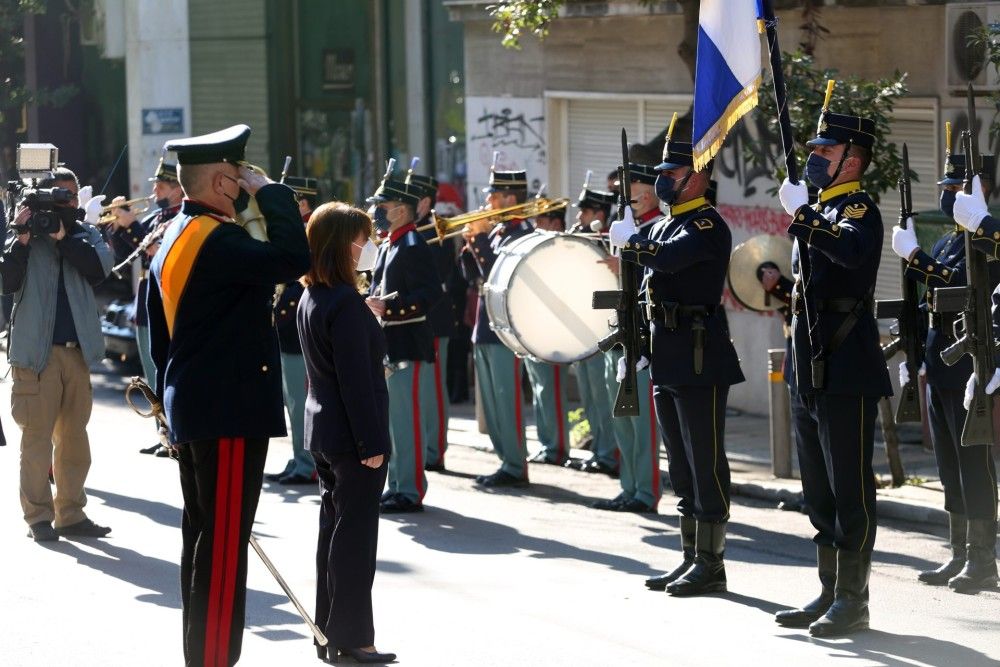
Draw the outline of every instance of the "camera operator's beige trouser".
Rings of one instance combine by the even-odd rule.
[[[48,363],[39,375],[26,368],[13,367],[12,418],[22,430],[20,472],[20,497],[25,520],[29,525],[42,521],[54,521],[56,528],[73,524],[86,519],[83,509],[87,501],[84,486],[91,462],[90,446],[86,428],[92,411],[92,389],[89,370],[79,347],[53,346]],[[50,464],[53,470],[56,492],[54,500],[48,478]]]

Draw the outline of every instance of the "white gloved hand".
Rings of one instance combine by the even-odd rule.
[[[805,182],[800,180],[798,184],[792,184],[786,177],[780,186],[778,194],[780,201],[784,209],[789,215],[793,215],[802,206],[808,204],[808,191]]]
[[[899,363],[899,381],[901,387],[909,383],[910,379],[909,372],[907,367],[907,363],[908,362],[904,361]]]
[[[80,188],[77,195],[79,208],[86,210],[86,206],[92,198],[93,189],[90,185]]]
[[[616,376],[616,381],[620,383],[624,380],[626,373],[626,363],[624,355],[618,360]],[[636,371],[639,372],[649,366],[649,360],[644,356],[640,356],[639,360],[636,364]]]
[[[979,175],[973,178],[972,195],[961,192],[956,193],[956,198],[953,210],[954,220],[961,226],[971,232],[975,232],[979,227],[982,221],[988,214],[988,209],[985,201]]]
[[[921,376],[926,376],[927,372],[927,370],[926,363],[922,363],[918,371],[918,375]]]
[[[994,394],[1000,385],[1000,368],[998,368],[991,379],[987,384],[985,388],[986,393],[990,395]]]
[[[612,244],[619,247],[623,247],[628,240],[638,232],[631,206],[626,206],[623,218],[613,223],[610,227],[608,234]]]
[[[913,219],[909,218],[905,229],[901,227],[897,226],[893,228],[892,243],[892,248],[896,255],[905,260],[909,260],[914,252],[919,246],[913,224]]]
[[[84,208],[86,213],[85,218],[85,222],[96,225],[100,217],[102,205],[106,195],[99,195],[90,199],[89,200]]]
[[[966,410],[969,409],[973,398],[976,381],[976,376],[974,372],[968,380],[965,389],[963,400],[963,405]]]

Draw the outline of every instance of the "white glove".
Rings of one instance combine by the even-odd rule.
[[[1000,385],[1000,369],[997,369],[994,373],[993,377],[987,384],[985,388],[986,393],[990,395],[994,394]]]
[[[802,206],[808,204],[808,192],[807,187],[804,181],[800,180],[798,184],[792,184],[786,177],[780,186],[778,194],[780,202],[788,215],[793,215]]]
[[[624,355],[618,361],[616,376],[616,381],[620,383],[624,380],[626,373],[626,363]],[[640,356],[639,360],[636,364],[636,371],[638,372],[648,367],[649,363],[648,359],[644,356]]]
[[[969,410],[974,395],[974,391],[976,383],[976,376],[974,372],[968,380],[965,389],[963,400],[963,405],[966,410]]]
[[[897,226],[893,228],[892,243],[892,248],[896,255],[905,260],[909,260],[913,253],[919,246],[913,224],[913,219],[909,218],[905,229],[901,227]]]
[[[101,212],[102,205],[106,195],[99,195],[96,197],[90,198],[84,208],[86,213],[85,218],[85,222],[96,225],[98,222]]]
[[[899,363],[899,381],[901,387],[909,383],[910,379],[909,372],[907,366],[907,362],[904,361]]]
[[[982,221],[988,214],[988,209],[985,201],[979,176],[973,178],[972,195],[961,192],[956,193],[956,198],[953,210],[953,215],[956,222],[964,228],[971,232],[975,232],[979,227]]]
[[[93,187],[88,185],[80,188],[77,195],[79,208],[86,210],[86,207],[92,197]]]
[[[613,223],[609,230],[609,237],[612,244],[619,247],[623,247],[628,240],[638,232],[631,207],[626,205],[623,218]]]

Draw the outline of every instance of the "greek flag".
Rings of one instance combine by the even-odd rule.
[[[693,113],[693,130],[692,143],[695,168],[700,170],[714,157],[721,147],[728,132],[742,116],[758,105],[758,89],[761,82],[761,50],[758,19],[762,16],[760,0],[701,0],[700,8]]]

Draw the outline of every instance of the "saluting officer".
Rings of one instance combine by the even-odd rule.
[[[274,285],[296,279],[309,269],[310,257],[304,229],[291,189],[242,166],[250,127],[238,125],[212,134],[168,142],[165,149],[177,152],[179,180],[186,197],[153,260],[147,298],[152,358],[156,369],[156,394],[163,399],[171,442],[177,446],[183,499],[181,574],[185,661],[187,665],[234,665],[239,658],[245,617],[247,547],[259,497],[269,437],[285,435],[277,339],[271,322],[270,303]],[[232,219],[249,201],[253,195],[266,221],[269,242],[256,241]]]
[[[655,513],[662,493],[659,460],[660,439],[653,403],[653,391],[647,359],[643,358],[637,373],[637,389],[640,413],[638,417],[614,418],[612,423],[620,453],[619,479],[622,492],[613,499],[595,501],[591,507],[605,510],[644,513]],[[638,236],[646,239],[655,225],[663,219],[654,186],[659,172],[653,166],[630,162],[629,167],[632,200],[631,209]],[[606,355],[606,382],[611,403],[616,399],[618,383],[625,377],[623,354],[617,347]],[[604,261],[613,271],[628,270],[638,272],[640,279],[643,269],[632,262],[620,263],[616,256]]]
[[[486,219],[471,222],[463,235],[465,242],[460,255],[462,272],[467,281],[480,285],[476,315],[472,334],[473,352],[480,396],[491,441],[502,465],[494,474],[477,476],[476,483],[483,487],[524,486],[528,484],[527,456],[522,408],[521,382],[522,372],[521,360],[503,344],[491,329],[481,286],[488,276],[502,247],[533,231],[527,220],[515,217],[493,225]],[[525,171],[497,171],[494,166],[491,170],[488,188],[484,188],[488,210],[498,210],[527,202],[527,180]]]
[[[778,612],[775,621],[787,627],[808,627],[812,636],[831,636],[851,633],[869,627],[868,586],[876,531],[875,484],[872,462],[875,419],[879,399],[892,393],[873,312],[873,299],[884,231],[879,209],[859,183],[870,162],[875,136],[875,125],[870,119],[822,110],[816,137],[806,143],[813,149],[806,164],[806,178],[820,190],[817,205],[808,206],[807,184],[784,182],[779,189],[780,202],[792,218],[788,232],[797,239],[792,261],[799,266],[793,297],[793,397],[802,409],[793,411],[804,497],[816,535],[821,596],[801,609]]]
[[[655,225],[648,239],[638,234],[635,224],[627,218],[612,225],[609,234],[612,243],[621,247],[622,260],[645,267],[643,289],[651,331],[651,367],[656,416],[668,451],[670,481],[679,502],[683,560],[672,572],[646,581],[648,587],[682,597],[726,590],[724,551],[726,526],[729,516],[730,471],[724,447],[725,417],[729,386],[744,381],[721,302],[731,253],[731,232],[726,222],[705,197],[712,168],[711,162],[701,171],[694,171],[691,144],[673,138],[675,116],[666,139],[662,162],[655,167],[658,174],[655,185],[657,197],[671,209],[668,217]]]
[[[428,315],[434,338],[435,362],[429,369],[429,381],[421,384],[421,405],[424,410],[423,418],[425,451],[424,470],[440,472],[445,470],[450,405],[447,393],[446,372],[448,360],[448,344],[455,327],[455,315],[448,287],[457,268],[457,251],[453,237],[429,243],[442,292],[442,297]],[[417,228],[424,227],[421,234],[425,241],[437,240],[437,233],[432,224],[434,219],[433,213],[438,189],[438,181],[433,177],[412,173],[407,176],[410,184],[422,189],[417,207]]]
[[[431,250],[416,229],[417,208],[424,190],[420,186],[393,179],[388,172],[379,187],[367,202],[374,205],[374,219],[377,226],[388,233],[382,241],[373,274],[367,302],[375,314],[382,319],[387,345],[387,360],[390,373],[386,381],[389,393],[392,452],[388,470],[388,488],[382,499],[381,511],[385,513],[423,512],[422,500],[428,490],[424,467],[426,399],[421,396],[420,386],[429,383],[435,361],[433,332],[427,316],[443,295]],[[398,295],[390,300],[383,299],[394,292]]]
[[[274,295],[272,315],[278,338],[281,361],[281,375],[284,400],[290,423],[293,455],[281,472],[264,475],[267,480],[285,485],[313,484],[318,480],[315,463],[311,453],[305,448],[304,437],[305,404],[307,388],[306,370],[296,322],[296,310],[304,290],[303,285],[296,279],[277,286]],[[284,181],[294,192],[303,224],[307,223],[313,211],[318,205],[318,182],[315,178],[288,176]]]
[[[616,380],[609,385],[605,367],[605,355],[600,353],[574,364],[581,401],[590,429],[591,437],[590,458],[582,461],[568,460],[566,466],[589,472],[606,474],[613,477],[618,476],[619,452],[613,426],[611,388],[618,389]],[[606,235],[611,209],[615,202],[615,194],[589,188],[589,175],[575,205],[578,209],[575,225],[569,230],[574,233],[599,234]]]

